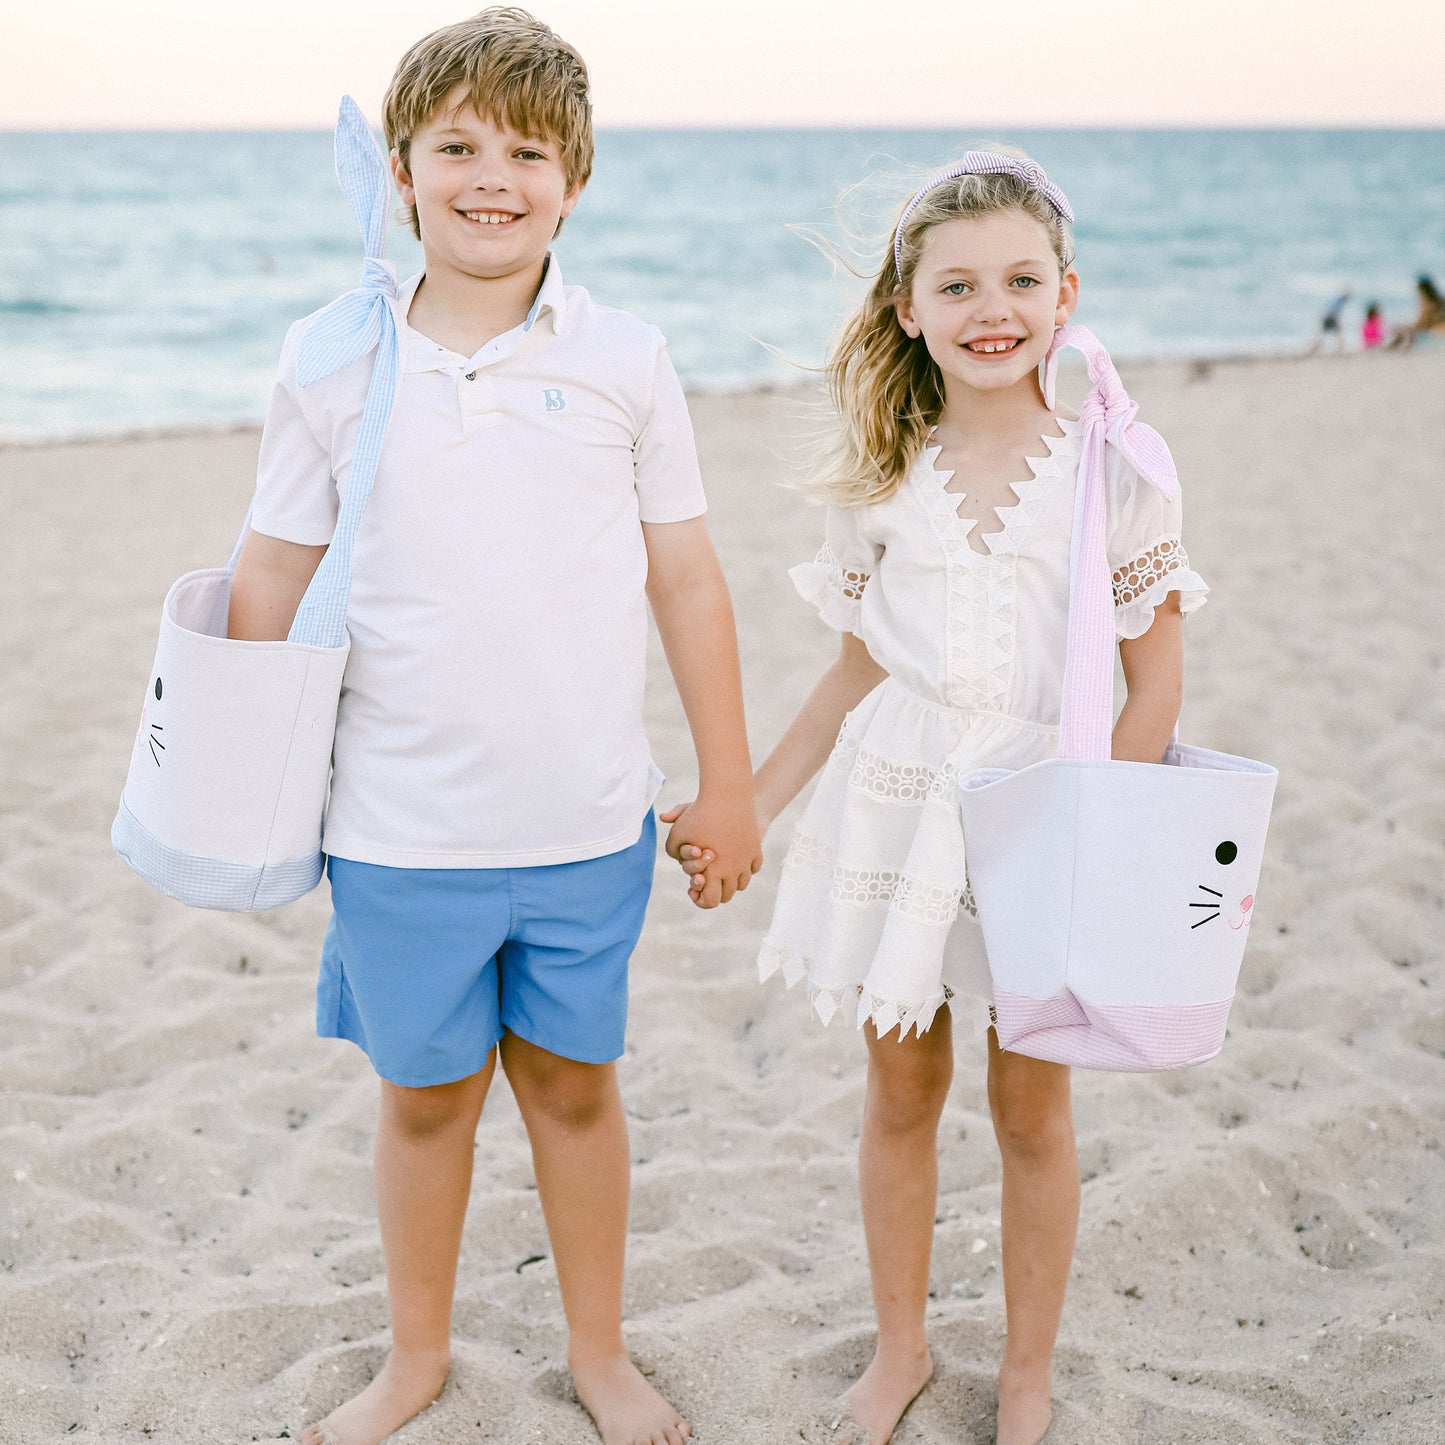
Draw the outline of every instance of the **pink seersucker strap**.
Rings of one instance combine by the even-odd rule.
[[[1166,443],[1154,429],[1136,420],[1138,406],[1130,400],[1104,346],[1086,327],[1070,324],[1057,330],[1043,368],[1041,383],[1046,404],[1053,406],[1059,353],[1070,346],[1084,355],[1092,387],[1079,412],[1084,434],[1077,481],[1070,559],[1070,608],[1059,748],[1060,757],[1106,759],[1111,756],[1115,631],[1111,573],[1107,557],[1108,501],[1106,482],[1106,447],[1117,447],[1139,474],[1169,500],[1177,489],[1177,471]]]

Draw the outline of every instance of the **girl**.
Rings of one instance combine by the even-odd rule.
[[[932,1370],[924,1327],[937,1186],[936,1131],[953,1071],[953,1024],[974,1035],[989,1028],[990,972],[970,897],[954,779],[978,767],[1019,768],[1056,754],[1066,636],[1071,518],[1082,431],[1073,414],[1046,403],[1038,370],[1078,300],[1066,199],[1027,156],[1001,149],[970,153],[908,201],[868,296],[832,350],[827,372],[842,427],[817,488],[829,504],[822,551],[792,574],[800,591],[842,635],[841,650],[755,778],[755,798],[764,829],[819,770],[825,770],[788,851],[760,969],[806,985],[822,1020],[842,1011],[863,1028],[869,1059],[859,1179],[879,1339],[874,1359],[841,1401],[831,1438],[841,1445],[884,1445]],[[1000,1050],[988,1036],[988,1094],[1002,1161],[1002,1243],[1007,1335],[999,1378],[999,1445],[1034,1445],[1051,1422],[1050,1363],[1072,1255],[1080,1193],[1067,1068]],[[1159,762],[1174,726],[1181,692],[1181,620],[1207,593],[1180,546],[1180,514],[1110,446],[1107,461],[1116,616],[1128,696],[1112,737],[1115,758]],[[708,851],[688,847],[681,856],[695,889],[707,877]]]
[[[1367,307],[1361,330],[1361,345],[1364,350],[1376,349],[1382,346],[1386,339],[1386,326],[1380,306],[1372,301]]]

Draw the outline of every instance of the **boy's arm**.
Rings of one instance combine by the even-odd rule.
[[[285,541],[251,530],[248,534],[231,584],[227,636],[233,639],[257,641],[286,640],[301,599],[328,547],[312,546]]]
[[[251,641],[285,640],[300,602],[324,554],[335,524],[339,500],[333,479],[330,452],[305,412],[295,378],[295,351],[304,323],[299,323],[287,333],[263,429],[257,466],[253,519],[287,536],[317,536],[317,544],[284,540],[270,531],[248,530],[234,575],[230,595],[227,637]]]
[[[694,899],[706,908],[731,899],[761,866],[761,850],[752,798],[752,771],[746,736],[740,669],[730,596],[703,517],[683,521],[642,524],[649,565],[647,593],[665,652],[690,727],[699,768],[698,798],[678,814],[667,839],[667,853],[678,859],[684,843],[705,844],[715,855],[704,890]]]
[[[1141,637],[1120,641],[1119,648],[1128,694],[1112,734],[1112,758],[1159,764],[1178,720],[1182,696],[1183,652],[1179,592],[1170,592],[1156,609],[1153,623]]]

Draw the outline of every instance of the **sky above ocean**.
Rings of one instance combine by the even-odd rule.
[[[1445,124],[1439,57],[1445,54],[1445,8],[1436,1],[1211,0],[1207,5],[1148,0],[1031,0],[1028,6],[961,4],[954,0],[660,0],[531,0],[528,8],[585,56],[600,126],[970,125],[1003,126],[1409,126]],[[0,129],[303,127],[327,124],[341,92],[351,93],[374,119],[397,59],[421,36],[473,14],[477,0],[248,0],[244,6],[203,5],[191,0],[66,0],[65,4],[8,6],[0,23],[0,55],[17,57],[0,88]]]

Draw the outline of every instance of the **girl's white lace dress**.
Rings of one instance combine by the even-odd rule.
[[[940,448],[925,447],[901,487],[884,502],[853,509],[828,508],[824,544],[813,562],[791,570],[795,585],[831,627],[857,634],[889,676],[848,715],[785,858],[774,916],[759,957],[762,978],[781,970],[789,986],[805,980],[815,1009],[825,1023],[842,1010],[860,1026],[871,1017],[879,1032],[925,1030],[945,1001],[960,1025],[987,1028],[991,985],[983,938],[972,909],[955,783],[958,773],[981,767],[1019,768],[1056,754],[1067,628],[1069,544],[1082,426],[1058,418],[1062,436],[1042,438],[1047,454],[1029,462],[1032,477],[1014,485],[1018,503],[998,510],[1000,529],[969,541],[981,523],[959,517],[960,493],[947,490],[952,474],[933,467]],[[1202,605],[1208,590],[1181,546],[1179,495],[1167,503],[1112,446],[1108,451],[1110,545],[1119,638],[1135,638],[1149,629],[1157,603],[1176,590],[1185,614]]]

